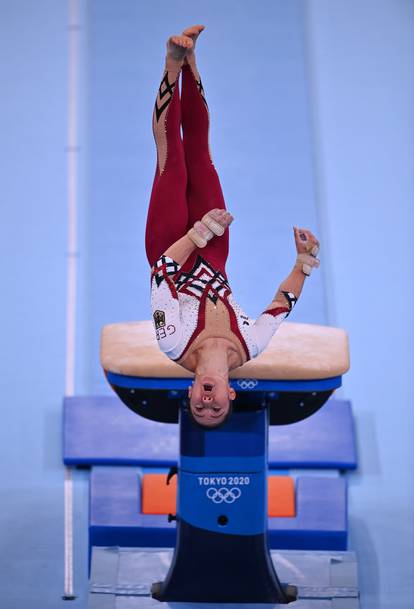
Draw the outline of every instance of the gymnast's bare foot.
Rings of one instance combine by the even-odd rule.
[[[193,49],[193,40],[189,37],[185,35],[178,36],[172,36],[168,39],[167,44],[167,57],[177,62],[183,62],[187,52]]]
[[[183,35],[191,39],[193,43],[193,47],[187,51],[184,61],[186,63],[189,65],[197,81],[200,80],[200,77],[197,69],[195,56],[195,52],[194,52],[197,39],[199,35],[206,27],[202,25],[195,25],[188,28],[183,31]]]
[[[194,53],[196,42],[199,35],[205,28],[205,26],[201,25],[195,25],[189,27],[182,32],[182,35],[188,37],[192,40],[193,44],[193,49],[189,50],[189,54],[190,54]]]

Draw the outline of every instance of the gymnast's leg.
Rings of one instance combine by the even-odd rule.
[[[183,145],[180,132],[181,116],[181,109],[178,86],[178,79],[186,52],[192,44],[192,40],[184,36],[175,36],[170,38],[167,44],[167,53],[165,71],[160,85],[153,112],[153,130],[157,151],[157,163],[147,219],[145,243],[148,261],[152,266],[161,255],[173,243],[186,233],[188,221],[188,210],[186,197],[187,177]]]
[[[187,50],[186,59],[182,72],[182,86],[181,103],[184,147],[187,172],[187,199],[189,216],[188,221],[189,227],[202,218],[206,213],[215,208],[225,209],[225,203],[217,173],[212,161],[209,146],[209,113],[200,77],[197,69],[194,48]],[[228,254],[229,244],[229,232],[227,228],[223,236],[211,240],[204,249],[200,250],[202,257],[209,261],[213,267],[225,273],[225,266]],[[195,45],[198,36],[204,28],[203,26],[194,26],[184,31],[183,35],[190,37]]]

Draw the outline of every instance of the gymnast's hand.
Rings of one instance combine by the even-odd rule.
[[[227,210],[215,208],[204,215],[201,221],[197,221],[187,234],[188,236],[198,248],[204,248],[211,239],[215,236],[222,236],[227,228],[230,226],[234,218]]]
[[[319,249],[319,242],[310,230],[294,227],[294,231],[295,243],[298,256],[297,257],[296,266],[300,267],[302,271],[305,275],[310,276],[313,268],[319,268],[320,262],[317,256]]]

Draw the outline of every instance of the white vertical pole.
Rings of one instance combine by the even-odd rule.
[[[67,202],[68,220],[67,247],[67,300],[66,323],[66,361],[65,392],[68,397],[74,395],[75,375],[75,353],[76,319],[77,265],[77,204],[78,182],[78,157],[79,153],[78,140],[78,105],[77,100],[78,90],[78,63],[79,35],[78,12],[78,0],[69,0],[69,50],[68,73],[68,117],[67,150],[67,188],[68,198]]]
[[[66,353],[65,396],[73,396],[75,391],[75,358],[76,324],[77,272],[77,250],[78,246],[77,225],[78,162],[79,149],[78,142],[78,99],[79,43],[79,9],[78,0],[69,0],[68,44],[68,122],[67,145],[67,200],[68,222],[67,245],[67,292],[66,315]],[[63,600],[75,600],[73,581],[73,488],[72,471],[71,467],[66,467],[64,482],[64,589]]]
[[[73,600],[77,597],[74,595],[73,576],[73,493],[72,470],[70,467],[65,467],[64,492],[64,593],[62,597],[65,600]]]

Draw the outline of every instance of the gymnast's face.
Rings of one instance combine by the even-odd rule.
[[[230,400],[234,400],[236,393],[229,385],[227,380],[219,376],[213,375],[202,375],[195,378],[193,385],[189,388],[190,408],[195,420],[201,425],[207,427],[215,427],[221,424],[229,412],[230,406]]]

